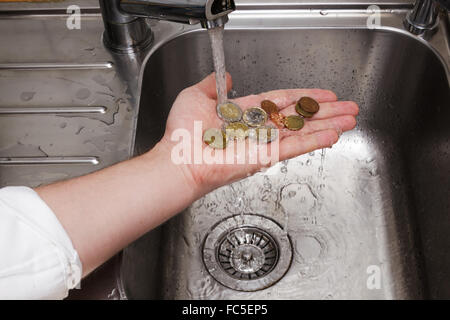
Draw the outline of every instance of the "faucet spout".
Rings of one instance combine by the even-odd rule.
[[[408,13],[406,18],[404,24],[408,31],[416,35],[421,35],[436,28],[439,22],[439,18],[438,16],[439,10],[439,6],[443,6],[446,10],[450,10],[450,0],[417,0],[414,5],[414,8]]]
[[[201,22],[202,24],[208,21],[214,21],[223,17],[234,10],[235,10],[235,5],[233,0],[173,0],[169,1],[157,0],[121,0],[120,5],[121,10],[131,15],[185,23],[194,24]]]
[[[158,0],[99,0],[105,27],[103,38],[105,46],[113,51],[120,53],[129,53],[139,51],[149,46],[154,36],[144,18],[151,18],[191,24],[201,23],[203,27],[208,29],[223,26],[228,20],[228,14],[235,10],[235,5],[234,0],[172,0],[168,1]]]

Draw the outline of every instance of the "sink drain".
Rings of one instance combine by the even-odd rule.
[[[278,246],[274,239],[267,233],[259,228],[251,227],[240,227],[227,233],[219,242],[218,251],[218,260],[223,270],[233,277],[239,279],[257,279],[271,272],[278,262],[278,257],[279,253]]]
[[[278,224],[267,218],[255,215],[236,215],[222,221],[212,229],[205,239],[203,249],[203,259],[208,272],[219,282],[229,288],[241,291],[254,291],[263,289],[272,285],[282,278],[289,268],[292,257],[291,245],[288,236]]]

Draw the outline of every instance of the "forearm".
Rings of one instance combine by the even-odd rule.
[[[199,191],[183,173],[181,169],[173,164],[170,158],[170,152],[164,145],[160,144],[149,152],[141,156],[89,175],[39,188],[35,190],[54,212],[68,233],[82,261],[84,275],[90,272],[127,245],[145,233],[181,211],[201,195]]]

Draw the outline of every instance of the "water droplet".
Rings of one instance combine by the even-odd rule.
[[[32,100],[36,93],[37,92],[22,92],[20,96],[20,99],[23,101],[28,101]]]
[[[82,100],[86,99],[91,95],[91,91],[89,89],[85,88],[80,88],[76,93],[76,98]]]

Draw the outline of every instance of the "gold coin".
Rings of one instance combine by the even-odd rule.
[[[233,122],[225,125],[224,124],[224,129],[227,139],[245,140],[248,136],[249,127],[244,123],[240,122]]]
[[[257,141],[259,143],[269,143],[275,140],[278,136],[278,129],[272,126],[268,125],[269,126],[263,126],[256,128],[254,128],[250,129],[249,133],[249,137],[253,140]]]
[[[242,118],[245,123],[246,124],[251,127],[258,127],[264,125],[267,121],[267,113],[261,108],[257,107],[253,107],[244,111]]]
[[[242,110],[239,106],[235,104],[230,102],[225,102],[227,103],[219,104],[217,107],[217,111],[219,118],[220,118],[225,121],[230,122],[236,122],[241,120],[243,114]]]
[[[302,117],[294,115],[293,115],[286,117],[284,120],[285,125],[289,130],[296,131],[302,129],[304,126],[304,120]]]
[[[203,141],[208,145],[213,148],[218,149],[222,149],[226,148],[226,137],[223,131],[219,129],[215,128],[206,129],[203,135]]]
[[[320,107],[319,103],[313,99],[309,97],[302,97],[298,102],[298,103],[300,106],[300,108],[309,113],[316,113],[319,111]]]
[[[277,105],[273,102],[269,100],[265,100],[261,102],[261,107],[269,116],[273,113],[278,113],[279,111],[279,109]]]
[[[311,113],[306,111],[302,109],[299,102],[298,102],[295,107],[296,112],[305,118],[309,118],[313,117],[314,113]]]

